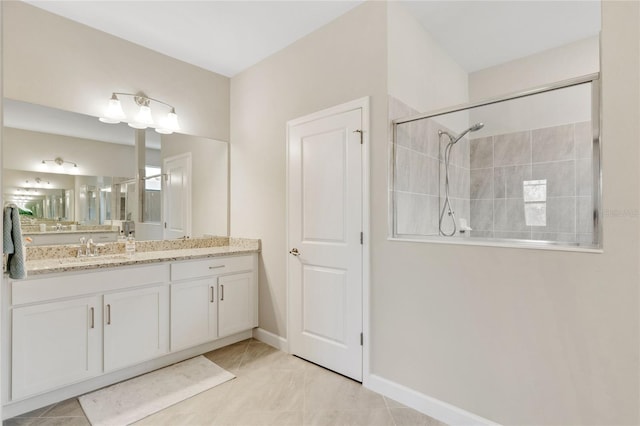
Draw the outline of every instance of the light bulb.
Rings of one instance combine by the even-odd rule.
[[[110,98],[105,117],[100,117],[99,120],[105,123],[114,124],[118,123],[126,118],[120,102],[115,93]]]
[[[174,108],[172,108],[171,112],[168,113],[166,117],[158,128],[156,128],[156,132],[162,134],[170,134],[174,132],[179,130],[178,120],[177,115]]]
[[[129,122],[129,126],[137,129],[144,129],[152,125],[153,125],[153,120],[151,115],[151,111],[150,107],[145,105],[141,105],[138,113],[135,118],[134,122],[130,123]]]

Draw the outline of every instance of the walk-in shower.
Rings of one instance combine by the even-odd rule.
[[[454,210],[452,209],[449,195],[450,189],[449,168],[451,152],[454,145],[468,133],[482,129],[484,127],[484,123],[476,123],[458,135],[453,135],[446,131],[442,130],[438,130],[439,143],[443,135],[447,136],[449,140],[444,150],[444,157],[445,179],[444,187],[445,197],[442,209],[439,215],[438,227],[440,235],[445,236],[454,236],[457,231],[457,223]],[[445,213],[451,218],[453,228],[450,233],[446,233],[443,229],[443,221]]]
[[[594,74],[557,83],[498,99],[491,99],[429,113],[421,113],[395,97],[389,97],[389,115],[393,125],[391,152],[389,222],[392,239],[460,244],[482,244],[536,247],[560,246],[564,247],[599,248],[601,239],[601,185],[599,109],[599,76]]]

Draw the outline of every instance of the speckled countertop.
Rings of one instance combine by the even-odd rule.
[[[100,254],[92,257],[73,257],[73,253],[77,253],[78,245],[68,245],[29,247],[27,253],[27,276],[55,273],[110,268],[162,262],[247,254],[260,252],[261,242],[257,239],[247,239],[220,237],[183,240],[159,241],[141,241],[136,243],[137,252],[131,256],[124,254],[124,243],[107,243],[99,247]]]

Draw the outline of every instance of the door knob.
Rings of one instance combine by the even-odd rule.
[[[289,253],[295,256],[300,256],[300,254],[297,248],[294,248],[290,250]]]

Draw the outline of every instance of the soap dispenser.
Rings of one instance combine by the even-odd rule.
[[[126,255],[131,256],[135,255],[135,248],[136,242],[135,244],[135,239],[132,232],[130,232],[129,235],[126,240],[125,247],[125,251]]]

